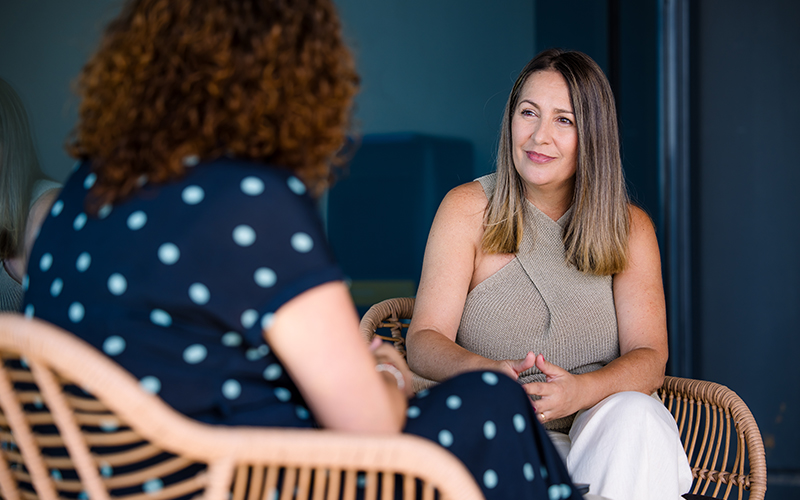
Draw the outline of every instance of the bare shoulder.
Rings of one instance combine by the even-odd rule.
[[[640,263],[652,261],[660,259],[657,239],[654,224],[651,218],[643,209],[631,204],[629,207],[630,220],[629,245],[631,264],[636,265]]]
[[[479,214],[481,218],[488,203],[488,200],[480,183],[476,181],[472,181],[458,186],[449,191],[442,203],[442,208],[455,212],[462,216]]]
[[[53,204],[60,194],[60,188],[54,188],[46,191],[34,202],[29,213],[28,220],[26,226],[26,249],[29,252],[44,220],[47,216]]]
[[[629,204],[629,213],[631,229],[631,232],[654,230],[654,225],[651,217],[641,208],[633,204]]]

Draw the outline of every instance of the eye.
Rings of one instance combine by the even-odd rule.
[[[524,109],[519,113],[524,116],[535,117],[536,115],[535,111],[530,109]]]
[[[573,125],[573,121],[568,118],[564,117],[559,117],[558,120],[561,123],[565,125]]]

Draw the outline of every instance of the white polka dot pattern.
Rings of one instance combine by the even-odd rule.
[[[161,381],[157,377],[153,376],[144,376],[140,381],[140,386],[147,392],[154,394],[158,394],[161,389]]]
[[[275,284],[277,280],[277,276],[275,272],[271,269],[266,267],[261,268],[257,269],[254,275],[254,279],[257,285],[263,288],[267,288],[271,287]]]
[[[250,309],[243,312],[240,320],[243,326],[246,330],[251,328],[255,324],[258,319],[258,312],[253,309]]]
[[[484,436],[490,440],[495,438],[497,430],[495,423],[490,420],[485,422],[483,428]]]
[[[80,273],[84,272],[88,269],[91,264],[92,259],[90,254],[86,252],[82,252],[78,257],[76,261],[76,268]]]
[[[199,204],[203,200],[205,196],[205,192],[201,187],[194,185],[186,187],[183,191],[181,195],[182,199],[186,204],[190,205],[194,205]]]
[[[282,371],[280,365],[276,364],[270,364],[263,372],[263,378],[269,381],[274,381],[281,377]]]
[[[292,176],[287,179],[287,184],[290,190],[291,190],[298,195],[302,195],[306,193],[306,187],[302,181],[294,176]]]
[[[101,464],[100,472],[102,477],[108,478],[113,476],[113,468],[108,463],[105,463]]]
[[[252,227],[245,225],[239,225],[234,228],[232,235],[234,242],[238,245],[242,247],[249,247],[255,242],[256,238],[256,234]]]
[[[32,304],[28,304],[25,309],[24,316],[27,318],[32,318],[34,315],[34,307]]]
[[[520,414],[515,414],[513,417],[513,425],[516,431],[519,433],[523,433],[526,427],[526,422],[524,417]]]
[[[262,317],[261,324],[262,330],[269,330],[272,326],[274,322],[274,313],[267,313]]]
[[[263,193],[265,188],[264,182],[257,177],[250,176],[243,179],[240,184],[240,188],[242,192],[250,196],[257,196]]]
[[[153,324],[164,327],[169,327],[172,323],[172,318],[167,312],[160,309],[153,309],[150,314],[150,319]]]
[[[58,297],[63,289],[63,281],[59,278],[55,278],[51,284],[50,291],[51,296],[56,297]]]
[[[200,159],[198,155],[186,155],[182,160],[183,165],[187,167],[193,167],[199,164]]]
[[[143,211],[139,210],[130,214],[127,220],[127,225],[131,230],[135,231],[141,229],[146,224],[147,220],[147,215]]]
[[[441,430],[438,435],[438,439],[440,444],[445,447],[448,447],[452,445],[454,440],[453,434],[448,430]]]
[[[291,245],[293,249],[300,253],[307,253],[313,249],[314,243],[312,238],[308,234],[301,232],[299,232],[294,234],[291,238]]]
[[[64,204],[62,200],[57,200],[53,205],[51,209],[51,214],[53,217],[57,217],[62,211],[64,207]]]
[[[221,341],[224,346],[231,347],[235,347],[241,345],[242,341],[242,338],[240,334],[236,332],[227,332],[222,336]]]
[[[188,291],[190,299],[195,303],[199,305],[204,305],[208,303],[210,299],[210,293],[208,288],[204,284],[200,283],[195,283],[190,286]]]
[[[222,388],[222,393],[224,397],[230,400],[237,399],[241,394],[241,386],[239,382],[233,379],[229,379],[224,382]]]
[[[171,243],[164,243],[159,247],[158,251],[158,255],[159,259],[163,264],[168,265],[173,265],[179,260],[180,256],[180,252],[178,248],[175,244]]]
[[[484,472],[483,478],[483,482],[486,488],[491,489],[495,488],[498,484],[498,475],[493,469],[489,469]]]
[[[87,221],[87,217],[85,213],[81,213],[74,219],[73,224],[73,228],[77,231],[81,230],[85,225]]]
[[[498,377],[495,373],[491,372],[484,372],[482,375],[482,380],[487,384],[491,386],[497,385],[498,381]]]
[[[114,273],[108,278],[107,286],[109,290],[113,295],[118,296],[122,295],[127,289],[127,281],[124,276],[118,273]]]
[[[279,387],[274,389],[274,393],[277,399],[283,402],[288,402],[291,398],[291,393],[288,389],[281,387]]]
[[[409,406],[407,412],[407,414],[408,418],[413,419],[418,417],[420,416],[421,412],[420,408],[416,406]]]
[[[88,189],[92,188],[95,183],[97,178],[95,173],[89,173],[86,177],[83,184],[84,188],[88,190]]]
[[[164,482],[160,479],[159,478],[149,480],[143,484],[142,488],[145,493],[150,494],[154,494],[160,491],[164,488]]]
[[[126,342],[121,336],[115,335],[109,337],[104,341],[102,349],[107,355],[112,356],[116,356],[120,354],[125,351],[126,346]]]
[[[548,495],[550,500],[556,500],[567,499],[571,494],[571,489],[568,485],[564,484],[559,484],[557,485],[551,485],[548,489]]]
[[[191,364],[196,364],[200,363],[206,359],[208,353],[206,347],[200,344],[193,344],[185,349],[183,353],[183,358],[186,363]]]
[[[535,479],[535,475],[533,467],[530,463],[525,463],[523,466],[523,474],[526,480],[530,482],[534,480]]]
[[[104,204],[98,211],[98,216],[100,219],[104,219],[108,217],[112,211],[112,205],[108,204]]]
[[[118,421],[111,419],[104,419],[99,423],[100,428],[105,432],[112,432],[116,431],[119,427]]]
[[[85,312],[84,306],[78,302],[73,302],[70,306],[68,310],[68,316],[70,320],[74,323],[78,323],[83,320]]]
[[[53,262],[53,256],[49,253],[44,253],[40,259],[39,267],[40,265],[40,270],[44,272],[48,271],[51,267]]]
[[[462,402],[460,397],[455,395],[450,395],[446,400],[446,405],[449,409],[454,410],[458,410],[461,406]]]

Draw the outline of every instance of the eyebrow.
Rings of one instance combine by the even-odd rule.
[[[575,115],[573,111],[556,108],[556,109],[553,110],[558,114],[571,114]],[[530,100],[526,99],[521,99],[523,100],[520,100],[519,104],[526,102],[535,107],[540,108],[540,106],[534,102]]]

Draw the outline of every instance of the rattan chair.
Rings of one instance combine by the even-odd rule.
[[[374,436],[319,430],[213,426],[202,424],[178,414],[157,397],[144,391],[135,378],[112,360],[73,335],[40,321],[13,314],[0,314],[0,328],[0,492],[5,500],[54,500],[58,498],[148,500],[201,497],[210,500],[356,499],[356,491],[363,487],[364,499],[393,499],[399,490],[405,499],[433,499],[436,490],[442,497],[455,500],[484,498],[464,465],[446,450],[426,440],[410,435]]]
[[[736,490],[739,499],[745,498],[749,490],[749,500],[763,500],[767,483],[765,454],[761,434],[747,405],[731,390],[724,386],[711,382],[673,377],[667,377],[658,392],[662,401],[674,416],[695,478],[691,491],[692,494],[724,499],[732,498],[731,493]],[[371,307],[363,317],[361,323],[361,333],[368,342],[376,335],[393,342],[398,350],[405,356],[405,332],[413,312],[414,298],[396,298],[386,300]],[[435,383],[414,374],[413,385],[416,392]]]

